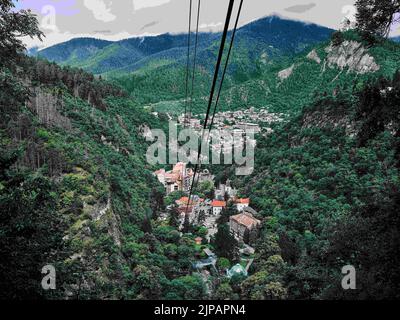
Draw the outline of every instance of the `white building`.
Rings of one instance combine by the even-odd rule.
[[[244,199],[238,199],[235,201],[235,205],[238,211],[241,212],[246,208],[249,207],[250,203],[250,199],[248,198]]]
[[[220,215],[223,209],[226,208],[226,202],[224,201],[217,200],[213,200],[211,204],[212,210],[213,215]]]

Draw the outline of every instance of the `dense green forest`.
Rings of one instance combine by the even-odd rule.
[[[382,76],[391,77],[397,69],[400,58],[399,45],[391,41],[383,41],[378,45],[370,47],[367,41],[354,31],[341,33],[342,41],[361,43],[367,48],[365,52],[358,52],[350,47],[337,46],[341,49],[326,52],[332,42],[327,41],[312,47],[307,47],[304,52],[298,54],[294,57],[285,55],[268,62],[261,56],[252,61],[248,61],[246,52],[242,52],[242,45],[238,44],[233,55],[233,62],[228,69],[230,73],[226,78],[220,100],[219,109],[223,111],[247,109],[251,107],[260,108],[266,108],[272,112],[290,114],[300,112],[304,106],[309,105],[319,95],[329,93],[337,89],[355,85],[362,86],[371,76],[375,77]],[[126,89],[137,103],[157,112],[182,113],[185,105],[185,82],[180,80],[185,78],[185,68],[175,64],[164,64],[162,60],[144,67],[138,71],[126,76],[111,77],[112,81]],[[348,60],[351,55],[359,55],[360,61],[364,55],[371,55],[380,67],[376,72],[354,72],[359,70],[343,70],[327,62],[328,58],[341,55]],[[211,76],[201,65],[195,72],[196,85],[193,93],[194,97],[191,110],[195,113],[204,113],[204,105],[207,101],[210,88]],[[286,69],[291,75],[286,78],[280,78],[279,74]],[[356,62],[354,68],[362,68]],[[243,74],[242,70],[254,70]],[[242,64],[241,69],[236,66]]]
[[[377,297],[381,299],[399,297],[399,277],[395,267],[398,262],[400,244],[398,232],[399,220],[399,174],[400,158],[399,121],[400,73],[396,72],[393,79],[382,79],[368,84],[358,92],[339,92],[336,96],[329,95],[305,108],[302,113],[287,124],[277,129],[273,135],[260,141],[256,174],[242,182],[243,193],[250,194],[254,206],[266,219],[263,231],[264,236],[259,240],[256,273],[245,282],[253,282],[248,298],[262,296],[262,286],[272,279],[278,279],[287,290],[290,298],[325,299],[347,298],[372,299]],[[345,265],[357,266],[359,291],[345,292],[340,287],[341,269]],[[277,255],[281,256],[280,265],[272,271],[264,263]]]
[[[261,235],[255,245],[256,255],[248,277],[215,278],[211,294],[200,274],[193,272],[192,263],[198,258],[204,258],[204,245],[196,244],[195,237],[204,237],[207,229],[191,226],[182,234],[177,225],[177,212],[172,211],[167,220],[157,219],[167,206],[183,195],[177,193],[165,197],[165,190],[152,173],[156,168],[147,163],[145,156],[149,144],[142,135],[145,128],[167,129],[168,124],[164,112],[181,113],[184,108],[184,68],[166,59],[155,59],[130,74],[120,77],[110,74],[107,81],[84,70],[25,55],[25,48],[15,34],[42,37],[35,17],[28,11],[12,12],[13,2],[0,0],[1,19],[0,66],[0,299],[263,299],[399,299],[400,279],[397,271],[400,257],[399,215],[400,199],[400,45],[380,37],[374,42],[362,32],[335,33],[330,39],[310,47],[301,42],[288,55],[267,63],[261,50],[257,59],[249,59],[249,51],[236,50],[221,101],[222,110],[266,107],[272,112],[283,112],[287,116],[284,122],[275,124],[273,133],[258,137],[255,172],[249,177],[235,177],[233,167],[210,167],[219,183],[231,179],[241,195],[249,197],[262,222]],[[216,267],[220,273],[237,261],[237,245],[224,224],[235,211],[229,206],[221,216],[217,235],[209,246],[221,256]],[[199,66],[196,75],[195,112],[203,113],[210,82],[210,72]],[[53,264],[57,271],[57,290],[45,291],[40,287],[42,266]],[[357,269],[357,290],[344,291],[341,286],[341,268],[351,264]],[[354,55],[354,48],[361,53],[359,62],[347,64],[341,68],[337,62],[341,55]],[[108,46],[108,42],[98,42],[99,51]],[[152,111],[161,112],[158,118]]]
[[[192,238],[181,238],[174,228],[167,226],[155,226],[149,230],[145,222],[154,217],[162,204],[162,190],[151,173],[154,168],[149,167],[145,160],[147,145],[141,135],[142,125],[160,128],[164,125],[141,108],[137,107],[123,91],[78,69],[62,68],[44,61],[25,57],[15,43],[2,42],[1,82],[1,146],[0,201],[1,214],[0,251],[1,261],[0,298],[34,299],[39,298],[105,299],[116,298],[169,298],[202,298],[203,284],[198,278],[189,276],[194,247]],[[42,266],[53,263],[57,271],[58,290],[48,293],[40,288]],[[27,18],[31,19],[29,12],[22,12]],[[28,25],[18,27],[29,29]]]

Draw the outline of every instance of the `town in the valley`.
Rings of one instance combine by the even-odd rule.
[[[206,169],[198,173],[197,189],[201,194],[195,192],[189,200],[189,195],[194,173],[185,163],[177,163],[169,172],[162,168],[154,173],[165,188],[166,198],[173,199],[172,203],[167,206],[167,212],[159,218],[166,221],[172,214],[176,214],[178,219],[178,228],[183,231],[186,223],[201,229],[203,236],[194,238],[197,245],[202,248],[201,258],[193,262],[193,270],[206,275],[211,272],[217,272],[216,265],[219,257],[212,251],[212,245],[221,223],[226,225],[231,237],[236,241],[239,254],[237,265],[227,265],[224,276],[229,277],[240,275],[246,277],[256,250],[252,247],[257,239],[261,222],[256,211],[251,208],[250,198],[242,198],[238,196],[238,191],[234,188],[229,179],[224,183],[215,184],[215,177]],[[225,214],[225,220],[221,219]]]
[[[160,221],[170,222],[175,219],[175,225],[182,233],[190,233],[194,229],[193,238],[199,254],[192,264],[193,272],[198,272],[202,277],[209,292],[213,289],[212,278],[232,278],[236,276],[245,278],[249,275],[256,253],[255,245],[259,235],[263,219],[252,206],[249,196],[241,196],[231,180],[217,181],[214,175],[207,169],[203,169],[196,173],[195,189],[191,192],[194,176],[194,170],[186,163],[180,162],[167,168],[163,168],[153,173],[164,187],[166,211],[159,216]],[[251,108],[245,110],[220,112],[215,115],[213,126],[217,131],[230,130],[242,137],[240,141],[243,143],[247,132],[251,131],[255,134],[269,135],[273,130],[272,124],[283,121],[285,115],[272,113],[264,109],[257,110]],[[201,135],[203,125],[200,119],[204,119],[204,115],[183,114],[175,117],[177,124],[183,128],[189,128]],[[217,249],[222,246],[226,251]],[[169,114],[170,120],[175,120]],[[253,140],[255,145],[257,140]]]
[[[284,114],[271,113],[266,109],[263,108],[258,110],[253,107],[243,110],[231,111],[222,111],[215,114],[213,125],[213,129],[220,130],[225,130],[229,129],[234,130],[251,130],[255,133],[259,133],[263,131],[266,133],[272,132],[270,125],[274,123],[283,121],[284,117]],[[197,115],[188,113],[188,115],[183,114],[178,117],[178,123],[182,124],[186,123],[187,127],[191,128],[195,130],[201,131],[202,127],[202,119],[205,119],[206,115],[202,114]]]

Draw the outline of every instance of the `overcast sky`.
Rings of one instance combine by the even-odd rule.
[[[36,40],[26,39],[27,47],[45,47],[74,38],[85,36],[111,40],[118,40],[135,36],[155,35],[168,32],[173,33],[187,32],[188,26],[188,13],[190,0],[18,0],[17,8],[30,8],[38,17],[46,37],[43,44]],[[350,17],[354,15],[355,10],[353,5],[355,1],[351,0],[244,0],[244,5],[241,17],[241,25],[268,15],[276,14],[293,19],[311,22],[337,29],[346,16]],[[201,0],[202,7],[201,14],[201,31],[220,31],[223,25],[229,0]],[[398,27],[393,34],[400,35],[400,31]],[[193,7],[197,8],[197,0],[193,0]],[[236,0],[236,8],[240,0]]]

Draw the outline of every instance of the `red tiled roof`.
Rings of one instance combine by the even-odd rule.
[[[189,199],[188,197],[183,197],[178,200],[177,201],[177,202],[186,203],[190,200]]]
[[[239,224],[240,224],[248,228],[250,228],[254,225],[260,224],[261,222],[261,221],[247,214],[239,214],[234,216],[233,216],[229,219],[233,220]]]
[[[176,203],[179,205],[187,205],[189,201],[189,198],[185,196],[186,197],[179,198],[181,199],[176,200]],[[191,202],[190,200],[190,205],[196,205],[196,204],[204,202],[204,199],[199,197],[197,201],[192,198]]]
[[[244,198],[246,199],[237,199],[236,202],[238,204],[250,204],[250,199],[248,198]]]
[[[226,207],[226,203],[225,201],[213,200],[211,205],[213,206],[211,207]]]

